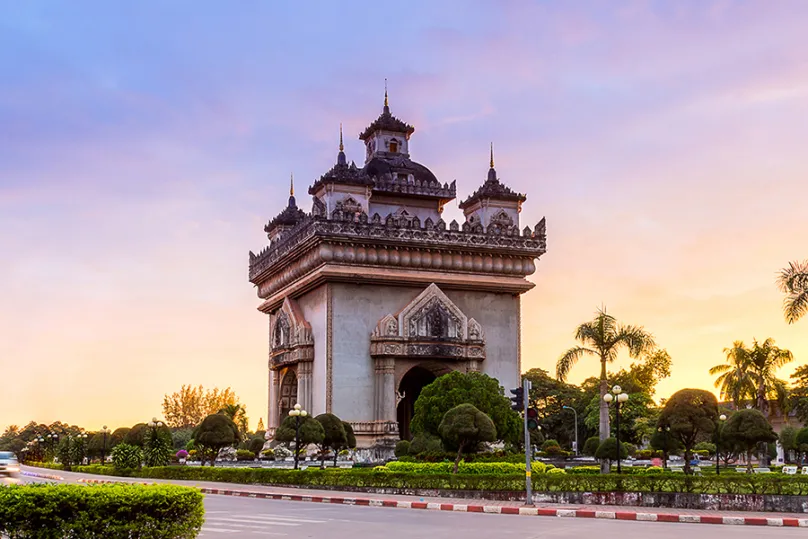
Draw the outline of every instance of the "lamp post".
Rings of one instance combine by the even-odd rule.
[[[573,411],[575,419],[575,456],[578,456],[579,447],[578,442],[578,425],[577,412],[574,408],[567,406],[562,406],[562,409],[567,409]]]
[[[83,463],[85,455],[86,441],[89,436],[85,433],[81,433],[76,436],[78,447],[79,462],[77,464],[81,465]]]
[[[726,421],[727,417],[724,413],[719,416],[719,424],[717,425],[715,442],[716,448],[715,456],[716,462],[716,474],[720,476],[720,451],[721,433],[721,429],[723,426],[723,422]]]
[[[612,389],[612,394],[608,393],[604,395],[603,399],[608,405],[614,400],[615,404],[616,430],[616,442],[617,464],[617,473],[621,474],[621,460],[620,455],[621,451],[620,438],[620,404],[626,402],[628,399],[628,394],[622,392],[622,388],[618,385],[615,385]]]
[[[103,435],[103,441],[101,451],[101,464],[104,465],[105,463],[105,455],[107,439],[108,433],[110,432],[107,426],[104,424],[101,431]]]
[[[295,418],[295,444],[294,465],[294,469],[297,470],[299,465],[299,456],[300,434],[300,427],[301,417],[305,418],[308,414],[308,412],[302,409],[301,404],[295,404],[292,410],[289,411],[288,415]]]
[[[50,447],[51,459],[54,460],[55,454],[55,445],[57,442],[59,437],[58,434],[54,433],[50,433],[46,436],[49,442]]]

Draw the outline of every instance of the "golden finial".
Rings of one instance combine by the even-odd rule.
[[[340,135],[339,150],[340,152],[344,151],[343,138],[342,122],[341,124],[340,122]]]
[[[490,168],[493,169],[494,167],[493,147],[493,143],[491,141],[490,150]]]
[[[290,196],[294,196],[294,188],[293,177],[293,173],[290,173]]]
[[[388,97],[387,84],[387,80],[385,77],[385,91],[384,106],[386,107],[390,106],[388,104]]]

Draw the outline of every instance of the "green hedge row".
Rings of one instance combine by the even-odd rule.
[[[78,539],[189,539],[197,536],[204,521],[203,497],[199,489],[170,485],[117,485],[92,486],[70,485],[19,485],[0,487],[0,535],[16,539],[59,539],[67,537]]]
[[[174,466],[147,468],[132,472],[133,476],[152,479],[208,481],[247,484],[286,485],[316,487],[387,488],[512,491],[521,491],[524,487],[524,474],[453,474],[443,473],[429,474],[369,469],[310,469],[297,471],[285,469],[187,467]],[[747,494],[778,494],[808,496],[808,477],[796,476],[733,474],[690,476],[668,473],[632,475],[585,475],[553,473],[532,474],[533,487],[536,492],[663,492]],[[111,467],[101,467],[94,472],[112,475],[116,472]],[[80,467],[78,471],[90,471],[85,467]]]
[[[524,474],[526,466],[524,462],[518,463],[496,462],[470,462],[460,461],[458,468],[458,474],[488,475],[495,474]],[[398,472],[422,474],[445,474],[452,473],[454,466],[454,462],[432,463],[402,462],[394,461],[381,468],[386,468],[394,472]],[[543,473],[549,468],[555,467],[538,461],[532,463],[531,468],[534,473]]]

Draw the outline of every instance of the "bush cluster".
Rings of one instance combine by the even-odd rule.
[[[460,461],[458,468],[458,474],[491,475],[524,474],[526,466],[524,462],[520,463],[494,462],[470,462]],[[386,466],[390,471],[402,473],[427,474],[429,475],[451,473],[454,465],[452,462],[432,463],[398,462],[390,462]],[[531,466],[533,473],[544,473],[548,468],[547,464],[540,462],[533,462]]]
[[[0,489],[0,536],[49,538],[66,537],[103,537],[107,539],[176,539],[197,537],[204,520],[203,495],[196,489],[172,485],[100,485],[91,487],[75,485],[15,485]]]
[[[327,469],[323,470],[312,468],[302,471],[276,469],[185,467],[180,466],[149,468],[127,471],[129,475],[140,478],[227,482],[242,484],[256,484],[319,487],[347,487],[521,491],[524,487],[524,467],[517,473],[485,473],[463,472],[457,475],[442,473],[407,472],[390,469],[389,465],[379,468]],[[639,468],[626,468],[623,474],[590,475],[577,470],[596,467],[576,467],[568,469],[567,473],[553,472],[548,465],[545,473],[536,472],[531,476],[535,492],[665,492],[747,494],[808,495],[808,476],[799,476],[743,474],[724,472],[719,476],[707,474],[700,476],[689,476]],[[121,475],[112,466],[77,466],[75,471]]]

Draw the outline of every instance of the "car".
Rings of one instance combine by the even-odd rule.
[[[0,476],[5,475],[15,478],[20,476],[20,467],[16,455],[12,452],[0,451]]]

